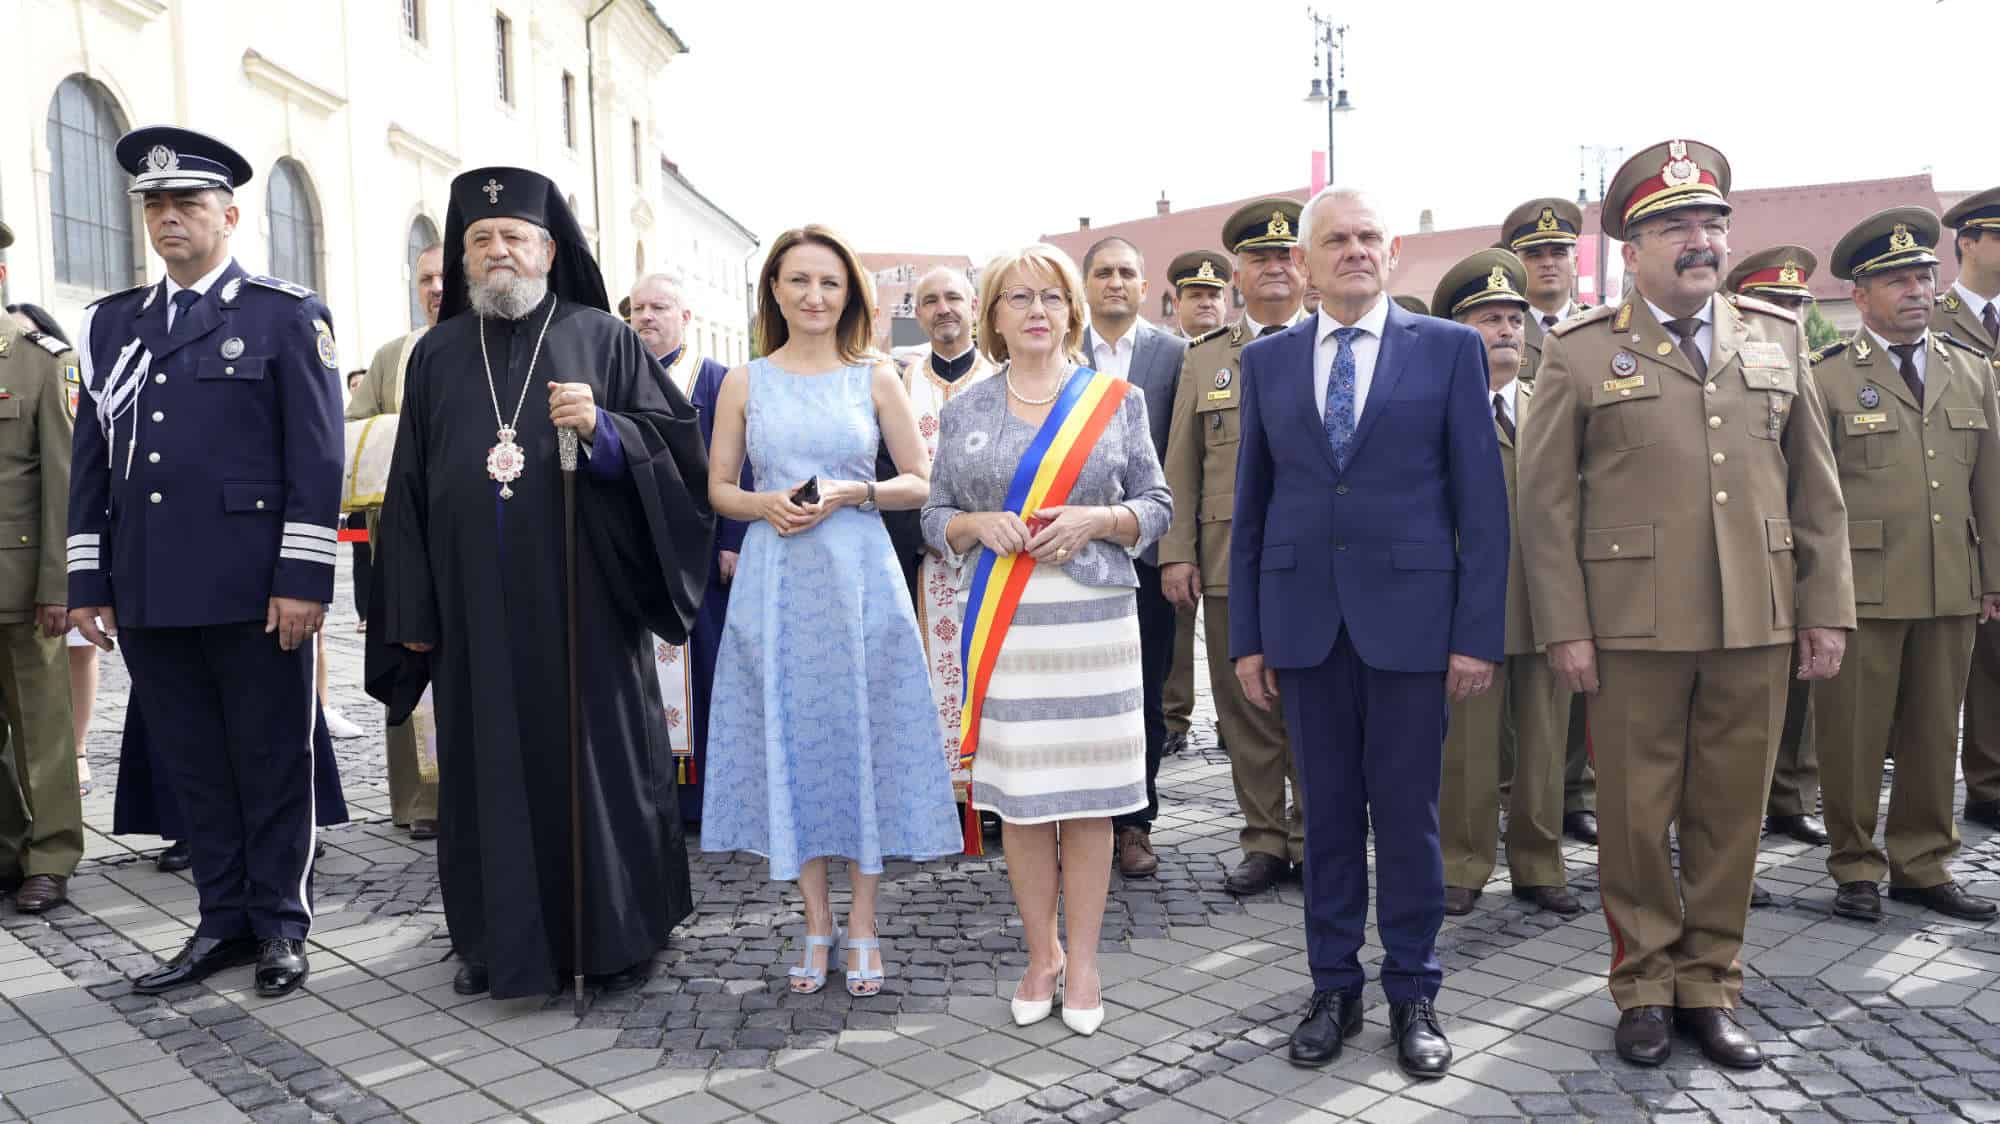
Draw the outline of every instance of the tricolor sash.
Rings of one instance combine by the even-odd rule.
[[[1081,367],[1069,379],[1020,462],[1009,488],[1004,508],[1025,519],[1040,509],[1064,504],[1094,446],[1121,405],[1130,384],[1124,380]],[[969,590],[967,621],[961,639],[962,666],[966,669],[965,703],[961,713],[960,763],[969,770],[975,756],[981,711],[998,656],[1036,561],[1028,553],[999,556],[982,547]]]

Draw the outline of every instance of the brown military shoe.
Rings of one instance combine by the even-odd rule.
[[[1549,885],[1545,886],[1515,886],[1512,891],[1516,899],[1533,902],[1539,910],[1550,912],[1566,917],[1579,916],[1583,911],[1583,906],[1566,885]]]
[[[66,901],[66,877],[46,874],[29,875],[15,893],[16,908],[21,913],[38,914]]]
[[[1150,877],[1156,873],[1159,863],[1148,833],[1144,828],[1129,826],[1118,829],[1115,848],[1120,874],[1125,877]]]
[[[1444,913],[1449,916],[1464,916],[1473,912],[1481,891],[1474,888],[1447,886],[1444,895]]]

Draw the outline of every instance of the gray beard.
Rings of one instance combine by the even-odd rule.
[[[548,291],[547,277],[524,278],[515,276],[506,280],[493,280],[469,287],[468,297],[472,308],[480,317],[519,320],[541,304]]]

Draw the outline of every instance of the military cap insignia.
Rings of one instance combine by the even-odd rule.
[[[1537,232],[1549,232],[1559,229],[1559,224],[1552,207],[1544,206],[1537,220],[1536,227]]]
[[[1215,373],[1213,382],[1215,389],[1220,390],[1226,389],[1232,381],[1233,373],[1230,368],[1224,367]]]
[[[1205,259],[1200,262],[1199,268],[1194,276],[1195,280],[1211,282],[1219,282],[1220,280],[1211,261]]]
[[[78,364],[64,364],[62,371],[62,380],[64,385],[66,410],[71,421],[75,419],[78,407],[81,388],[81,378]]]
[[[1916,240],[1910,229],[1909,225],[1905,223],[1897,223],[1893,226],[1889,244],[1892,251],[1905,251],[1915,248]]]
[[[1610,366],[1614,373],[1622,377],[1630,375],[1637,370],[1637,359],[1630,351],[1621,350],[1613,356]]]
[[[224,304],[232,304],[240,291],[243,278],[239,276],[230,279],[225,285],[221,294],[221,299]]]
[[[171,148],[163,144],[153,146],[148,152],[145,158],[145,170],[154,173],[178,170],[180,165],[178,154]]]
[[[1864,409],[1873,409],[1881,403],[1880,395],[1876,387],[1871,384],[1864,384],[1857,395],[1860,406]]]
[[[1266,227],[1266,236],[1273,238],[1289,238],[1293,236],[1291,227],[1286,217],[1282,211],[1274,210]]]
[[[1781,283],[1789,285],[1801,285],[1805,282],[1803,272],[1797,263],[1788,260],[1779,269],[1779,279]]]
[[[1689,157],[1685,141],[1677,139],[1669,143],[1669,159],[1662,165],[1661,178],[1668,187],[1679,187],[1696,181],[1699,174],[1698,167]]]

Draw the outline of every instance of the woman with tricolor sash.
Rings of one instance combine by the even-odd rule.
[[[1143,397],[1123,381],[1080,366],[1085,303],[1076,267],[1059,249],[1039,244],[995,259],[982,271],[980,344],[1002,372],[965,391],[946,405],[923,523],[926,541],[963,569],[965,701],[961,710],[960,753],[971,769],[973,806],[1000,816],[1009,874],[1023,924],[1030,960],[1011,1005],[1017,1025],[1046,1019],[1061,991],[1064,1022],[1080,1034],[1093,1034],[1104,1019],[1097,951],[1112,862],[1111,817],[1147,803],[1134,557],[1167,529],[1172,500],[1149,435]],[[1059,934],[1059,898],[1070,943],[1066,955]]]

